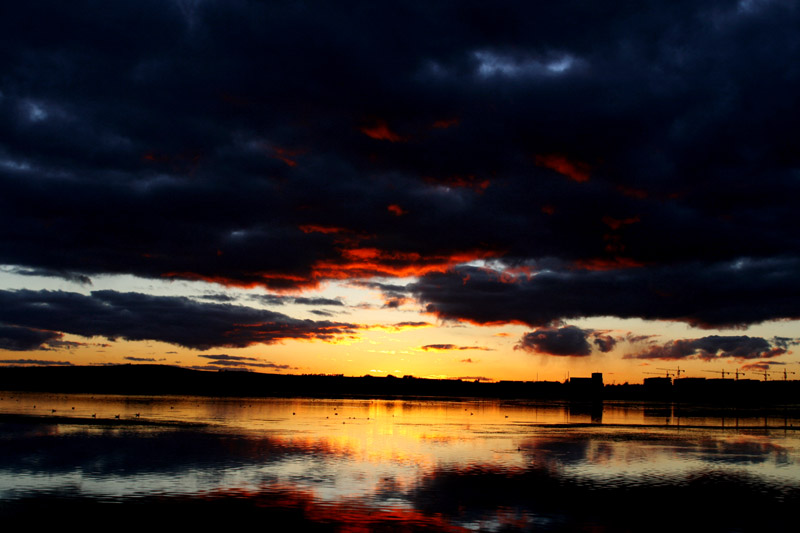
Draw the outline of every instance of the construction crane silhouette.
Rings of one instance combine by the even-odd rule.
[[[725,375],[727,374],[729,375],[733,374],[735,375],[735,379],[738,380],[740,374],[744,376],[744,372],[741,372],[738,368],[735,372],[722,370],[720,371],[708,370],[704,370],[704,372],[718,373],[721,374],[722,379],[725,379]]]
[[[659,370],[663,370],[669,372],[674,372],[676,376],[676,377],[680,378],[681,372],[685,373],[687,371],[680,369],[679,365],[674,369],[660,368],[656,368]]]
[[[785,370],[778,371],[774,371],[764,370],[764,381],[767,381],[768,378],[768,374],[783,374],[783,377],[784,381],[788,381],[788,374],[795,374],[795,372],[793,371],[788,371],[784,369]]]

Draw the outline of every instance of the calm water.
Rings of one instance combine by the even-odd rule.
[[[77,519],[94,526],[116,520],[144,525],[156,515],[175,524],[231,526],[230,520],[261,520],[265,524],[329,531],[662,531],[693,525],[712,531],[796,531],[800,512],[800,432],[797,411],[750,412],[689,410],[629,403],[607,403],[600,408],[556,403],[533,403],[450,401],[160,398],[0,393],[0,518],[13,521],[48,520],[56,525]]]

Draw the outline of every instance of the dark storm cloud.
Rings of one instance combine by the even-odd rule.
[[[0,27],[0,263],[36,271],[85,276],[122,273],[284,289],[312,287],[326,280],[427,275],[415,292],[444,316],[527,323],[538,327],[554,319],[589,314],[675,319],[718,325],[798,316],[795,274],[782,270],[789,294],[782,299],[768,279],[751,279],[747,268],[728,271],[692,296],[693,284],[741,258],[794,261],[800,255],[795,200],[800,194],[799,167],[800,11],[794,2],[663,1],[606,5],[588,2],[400,3],[198,2],[190,14],[175,1],[106,2],[13,2],[4,7]],[[548,262],[607,270],[541,274],[525,284],[492,288],[511,297],[505,310],[489,294],[475,295],[475,283],[450,284],[447,269],[472,259],[502,256],[509,267]],[[487,302],[487,309],[461,310],[465,301]],[[557,310],[549,313],[540,297],[553,294]],[[446,283],[448,295],[430,285]],[[623,267],[648,265],[635,273]]]
[[[369,281],[354,281],[350,283],[354,286],[380,291],[385,301],[384,307],[389,308],[397,308],[407,301],[410,294],[408,288],[402,285]]]
[[[237,298],[233,296],[227,294],[223,294],[208,294],[195,297],[200,300],[204,300],[221,303],[229,303],[236,302]]]
[[[6,270],[12,273],[25,276],[31,276],[52,277],[61,278],[78,284],[92,286],[92,280],[88,276],[67,272],[44,269],[35,269],[17,268],[13,267]]]
[[[320,297],[314,298],[298,297],[293,298],[293,303],[300,305],[325,306],[342,306],[345,304],[340,300]]]
[[[398,308],[403,304],[405,300],[403,299],[393,299],[386,301],[386,303],[381,307],[385,308],[394,309]]]
[[[283,305],[291,299],[284,296],[271,294],[252,294],[248,296],[251,300],[256,301],[265,305]]]
[[[0,324],[0,349],[15,351],[24,351],[40,349],[46,349],[46,345],[48,346],[61,339],[63,335],[57,332],[31,328],[5,325]]]
[[[525,334],[514,348],[534,353],[558,356],[587,356],[591,354],[591,346],[587,339],[591,332],[574,326],[566,326],[559,328],[543,328]]]
[[[447,273],[427,275],[412,286],[415,296],[426,305],[426,310],[445,319],[466,320],[480,324],[504,322],[520,322],[536,327],[550,325],[564,319],[599,316],[683,321],[698,327],[726,327],[756,323],[772,319],[800,317],[800,259],[775,259],[771,260],[743,260],[726,263],[699,263],[607,270],[568,269],[540,271],[529,277],[519,276],[510,281],[493,272],[478,268],[462,267]]]
[[[777,346],[784,349],[788,349],[789,347],[794,346],[800,345],[800,339],[795,338],[781,337],[772,337],[772,343]]]
[[[641,352],[624,355],[625,359],[653,359],[670,360],[693,359],[712,360],[724,358],[747,359],[770,358],[785,354],[788,350],[776,344],[772,345],[768,340],[759,337],[741,336],[722,336],[714,335],[695,339],[678,339],[669,341],[660,346],[651,346]]]
[[[598,348],[602,353],[610,352],[616,345],[618,341],[616,338],[596,332],[594,337],[593,342]]]
[[[257,301],[265,305],[282,305],[292,303],[299,305],[320,306],[343,306],[344,304],[341,300],[321,297],[312,298],[306,297],[293,297],[271,294],[253,294],[248,296],[252,301]]]
[[[102,336],[110,339],[143,340],[156,340],[197,349],[207,349],[211,347],[242,347],[258,343],[269,344],[289,339],[315,339],[329,341],[341,336],[355,333],[357,325],[326,321],[298,320],[279,313],[233,305],[197,302],[184,297],[168,297],[110,291],[93,291],[90,296],[70,292],[17,290],[19,291],[0,291],[0,319],[13,327],[4,329],[3,335],[9,338],[22,328],[32,328],[63,332],[89,337]],[[27,345],[33,346],[36,341],[31,339]],[[46,334],[40,342],[48,342]]]

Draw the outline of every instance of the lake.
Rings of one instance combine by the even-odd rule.
[[[671,531],[684,526],[712,531],[796,531],[800,506],[800,419],[797,409],[751,410],[680,408],[667,404],[608,402],[593,405],[545,402],[411,400],[207,398],[193,397],[138,397],[0,392],[0,516],[5,523],[63,525],[77,521],[86,529],[106,529],[115,522],[138,526],[242,527],[246,524],[320,531]]]

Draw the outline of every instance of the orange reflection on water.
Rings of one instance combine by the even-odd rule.
[[[298,510],[303,522],[307,524],[336,524],[336,531],[344,533],[373,532],[376,527],[405,530],[421,527],[427,530],[460,533],[472,530],[454,524],[440,513],[427,513],[416,510],[406,504],[383,505],[372,505],[368,501],[352,498],[335,501],[324,501],[312,490],[300,490],[291,485],[276,483],[266,485],[255,490],[237,488],[211,492],[203,495],[203,499],[211,504],[227,500],[245,500],[260,508],[283,511],[288,510]]]
[[[51,494],[67,487],[82,498],[121,502],[139,500],[190,505],[196,512],[211,506],[223,513],[258,510],[268,524],[270,517],[305,524],[324,524],[338,531],[405,530],[460,531],[547,528],[547,514],[572,519],[570,513],[601,497],[592,510],[598,512],[639,493],[638,507],[667,491],[678,498],[695,479],[729,487],[748,486],[745,500],[765,487],[792,495],[800,475],[800,439],[789,429],[740,431],[703,411],[691,412],[695,421],[705,421],[706,427],[677,425],[687,413],[686,407],[628,403],[585,404],[454,400],[287,399],[99,396],[0,393],[0,414],[24,414],[24,424],[9,424],[4,439],[11,443],[0,456],[0,503],[21,494]],[[687,502],[713,491],[697,486]],[[606,519],[620,519],[613,512]]]

